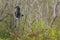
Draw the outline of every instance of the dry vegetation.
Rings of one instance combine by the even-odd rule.
[[[0,0],[0,40],[60,40],[60,11],[59,13],[60,9],[60,0]],[[23,15],[24,13],[24,16],[20,18],[19,22],[20,24],[19,23],[20,27],[19,32],[16,28],[16,23],[13,15],[14,13],[14,7],[18,5],[21,9],[22,10],[20,10]]]

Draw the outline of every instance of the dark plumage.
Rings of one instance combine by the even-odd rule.
[[[15,9],[15,15],[18,19],[20,16],[21,15],[19,6],[16,6]]]
[[[16,18],[20,18],[20,16],[25,16],[20,13],[20,9],[19,6],[16,6],[15,9],[15,14]]]

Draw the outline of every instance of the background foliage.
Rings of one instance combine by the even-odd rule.
[[[52,25],[50,25],[51,20],[55,18],[51,16],[54,15],[54,8],[56,3],[60,2],[60,0],[0,0],[0,40],[60,40],[60,14],[59,9],[60,11],[60,4],[58,5],[55,12],[57,13],[55,13],[57,16],[54,21]],[[19,32],[16,27],[16,23],[13,15],[14,13],[14,9],[16,5],[17,7],[17,5],[22,9],[20,10],[21,12],[24,16],[22,17],[18,20],[20,24],[18,25],[20,25]]]

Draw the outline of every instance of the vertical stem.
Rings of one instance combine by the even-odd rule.
[[[54,2],[53,12],[52,17],[50,24],[52,27],[52,25],[55,20],[57,15],[56,14],[56,10],[57,0],[52,1]]]
[[[19,18],[16,18],[16,27],[19,32],[20,25],[19,24]]]

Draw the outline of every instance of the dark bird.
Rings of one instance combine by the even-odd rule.
[[[19,17],[24,15],[22,13],[21,15],[20,9],[19,5],[18,7],[17,5],[15,8],[15,14],[16,18],[21,18]]]

